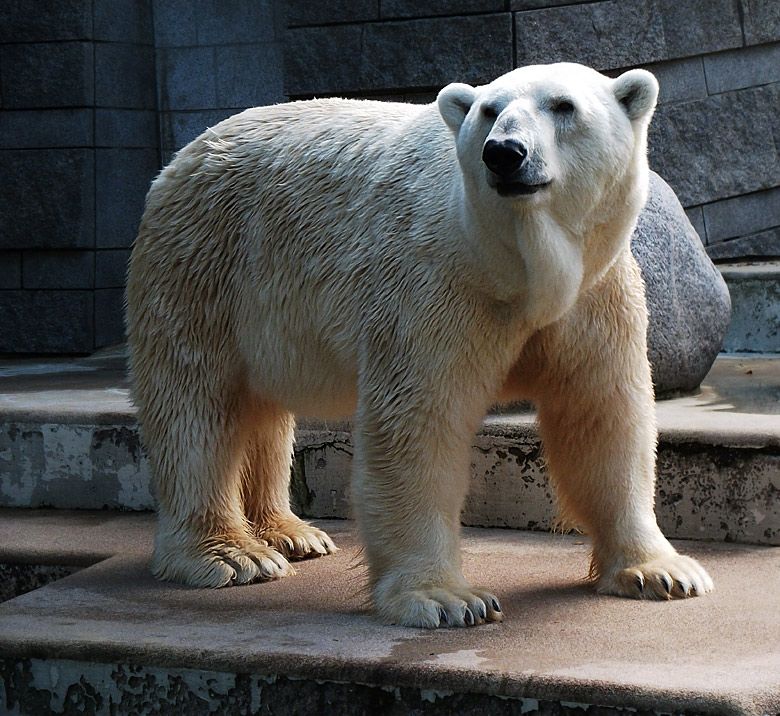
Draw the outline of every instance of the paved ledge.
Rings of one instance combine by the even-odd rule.
[[[748,353],[720,354],[697,394],[657,401],[657,417],[662,440],[683,441],[694,439],[721,445],[765,447],[780,447],[780,355]],[[0,423],[91,424],[132,425],[136,424],[135,409],[130,401],[123,346],[117,346],[87,358],[37,359],[0,359]],[[484,430],[489,434],[503,435],[516,430],[533,429],[534,415],[525,411],[490,415],[486,420]],[[350,431],[350,421],[303,419],[298,422],[299,428],[307,430]]]
[[[154,581],[148,570],[152,525],[149,515],[0,509],[0,561],[68,562],[115,554],[64,579],[0,604],[0,702],[10,714],[64,713],[75,704],[79,713],[221,713],[374,714],[610,714],[633,708],[644,714],[780,714],[780,548],[684,543],[684,550],[705,562],[717,586],[708,597],[670,603],[640,602],[598,595],[583,581],[588,565],[588,546],[579,538],[496,530],[465,529],[464,562],[467,577],[498,592],[507,618],[502,624],[459,630],[430,631],[381,626],[373,620],[364,603],[363,576],[352,524],[345,521],[321,522],[343,549],[334,556],[298,563],[298,575],[281,581],[220,590],[197,590]]]

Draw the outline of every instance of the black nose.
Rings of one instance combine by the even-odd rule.
[[[482,157],[483,161],[490,171],[500,176],[509,176],[521,167],[527,156],[527,150],[519,141],[512,139],[507,139],[500,141],[490,138],[484,145]]]

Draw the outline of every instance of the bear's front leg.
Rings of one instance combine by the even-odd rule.
[[[678,554],[661,533],[654,514],[656,432],[654,399],[646,346],[647,314],[640,272],[628,248],[600,284],[582,298],[570,316],[533,337],[516,369],[519,384],[525,383],[539,407],[539,421],[550,473],[556,484],[565,522],[583,527],[593,542],[592,573],[601,592],[641,598],[671,598],[703,595],[714,587],[708,574],[694,559]]]
[[[428,386],[406,379],[415,376],[414,369],[383,362],[390,376],[402,376],[400,385],[386,385],[387,375],[364,379],[355,420],[355,466],[352,492],[368,563],[373,600],[378,616],[387,623],[426,628],[468,626],[503,619],[498,599],[487,589],[469,586],[462,573],[459,545],[460,516],[468,484],[471,428],[463,413],[480,411],[469,408],[457,415],[446,396]],[[430,364],[422,370],[432,371]]]

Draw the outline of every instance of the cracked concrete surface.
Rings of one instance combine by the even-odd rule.
[[[780,712],[780,548],[685,542],[680,547],[705,563],[717,584],[713,595],[679,602],[642,602],[598,595],[586,581],[589,548],[582,538],[500,530],[465,529],[463,544],[465,574],[499,593],[506,621],[469,629],[430,631],[382,626],[375,621],[365,603],[364,583],[353,525],[345,520],[322,523],[342,549],[338,554],[297,564],[298,575],[279,581],[218,590],[199,590],[155,581],[148,571],[153,522],[147,514],[0,509],[0,563],[31,559],[65,563],[113,555],[63,579],[0,605],[0,694],[8,713],[33,714],[25,705],[34,704],[39,713],[64,713],[65,695],[81,704],[79,713],[137,713],[141,704],[164,703],[188,713],[219,713],[219,709],[244,708],[247,713],[323,713],[326,701],[339,713],[417,713],[421,714],[542,713],[617,713],[619,708],[637,709],[640,713],[739,714],[750,716]]]

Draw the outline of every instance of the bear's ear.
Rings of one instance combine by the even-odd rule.
[[[444,121],[453,132],[457,134],[476,97],[476,90],[467,84],[459,83],[452,83],[443,88],[439,93],[437,99],[438,109]]]
[[[637,69],[625,72],[614,81],[613,91],[617,100],[624,110],[631,121],[635,121],[651,114],[655,107],[658,95],[659,87],[656,78],[648,71]]]

